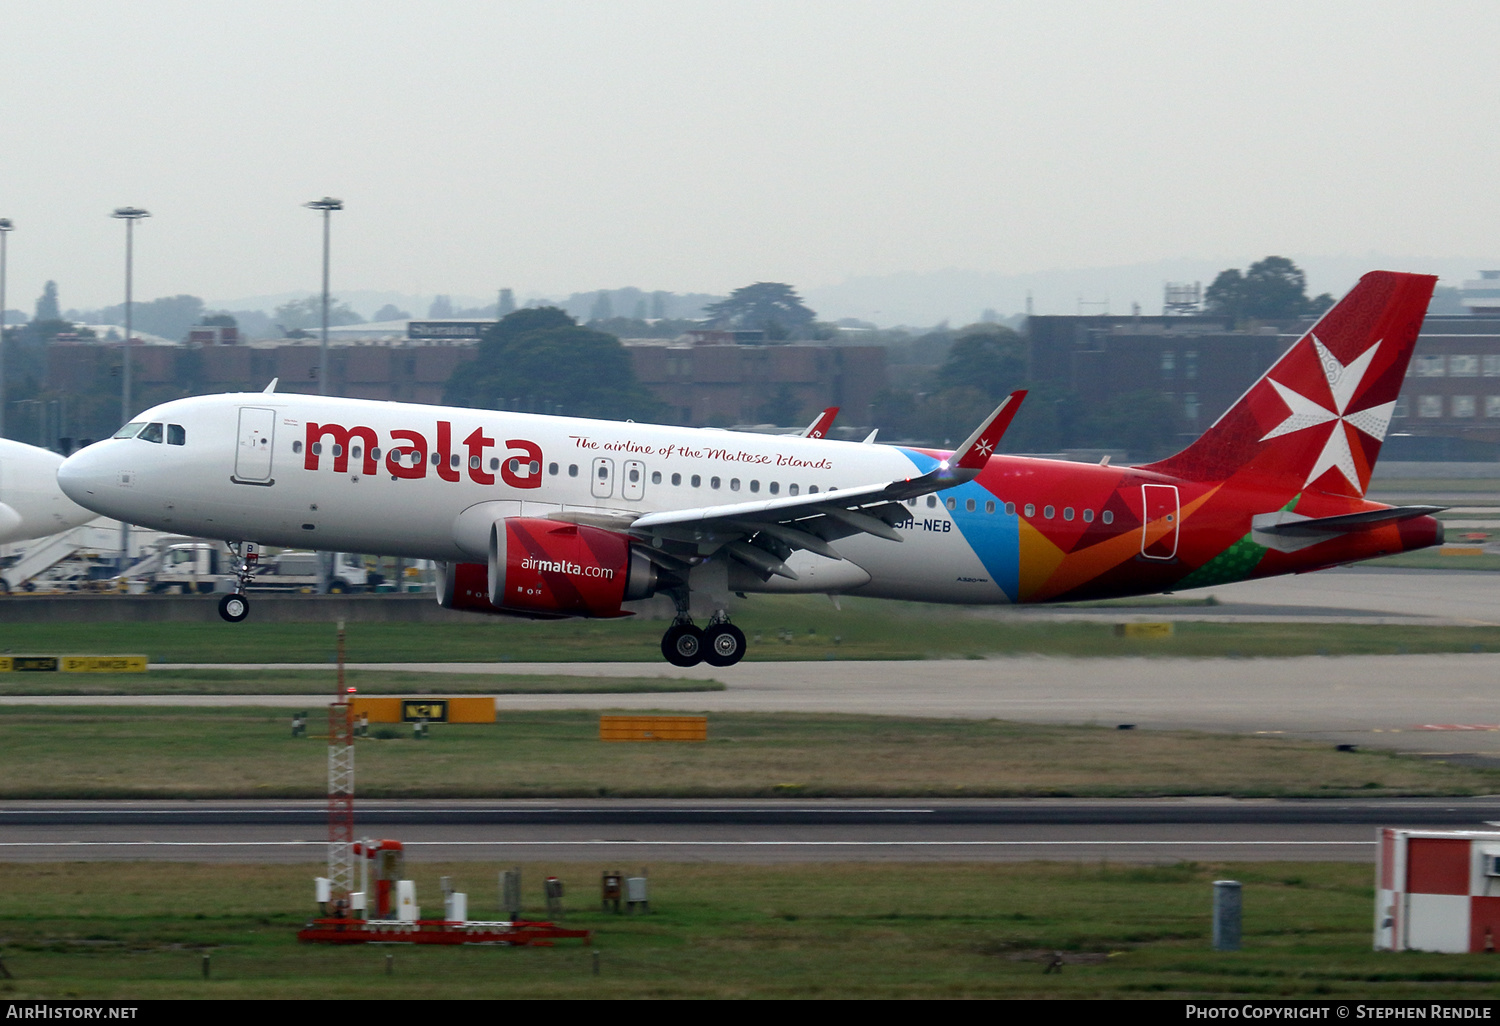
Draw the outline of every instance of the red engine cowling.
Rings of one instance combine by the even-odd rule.
[[[450,564],[444,569],[439,582],[439,603],[446,608],[541,617],[561,616],[616,617],[629,614],[621,609],[622,602],[651,597],[657,586],[655,567],[646,556],[634,549],[630,537],[600,528],[535,518],[507,518],[495,522],[491,528],[488,566],[465,563]]]

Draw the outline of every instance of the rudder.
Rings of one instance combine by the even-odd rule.
[[[1376,270],[1365,275],[1347,295],[1330,309],[1238,400],[1206,432],[1184,450],[1145,469],[1189,480],[1214,481],[1245,475],[1281,480],[1294,477],[1296,489],[1312,486],[1336,494],[1362,496],[1367,490],[1437,278],[1432,276]]]

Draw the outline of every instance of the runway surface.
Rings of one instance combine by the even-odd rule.
[[[1043,723],[1135,724],[1142,728],[1254,732],[1431,754],[1500,758],[1500,653],[1264,659],[1075,659],[1021,656],[985,660],[749,662],[727,669],[678,669],[662,664],[496,663],[357,664],[364,668],[432,671],[716,677],[728,690],[676,694],[499,696],[499,711],[547,709],[653,709],[701,712],[784,711],[1004,719]],[[1375,824],[1487,829],[1500,822],[1500,801],[1388,803],[1204,802],[805,803],[492,803],[482,808],[463,803],[360,803],[360,834],[400,837],[414,859],[572,862],[731,861],[747,862],[1078,859],[1116,861],[1371,860]],[[149,859],[316,862],[323,854],[322,805],[235,803],[216,812],[210,803],[0,804],[0,860]],[[1500,624],[1500,578],[1487,573],[1351,570],[1207,589],[1221,604],[1131,609],[954,610],[982,628],[985,619],[1234,620],[1317,622]],[[305,696],[0,697],[6,704],[105,705],[109,704],[307,707]]]
[[[1218,861],[1372,861],[1376,824],[1483,829],[1500,814],[1500,800],[1248,801],[1212,799],[1131,801],[1047,800],[920,802],[835,801],[623,802],[371,802],[360,804],[360,836],[399,836],[414,861],[608,862],[679,861],[723,862],[1108,860],[1125,862]],[[324,857],[324,809],[317,802],[0,803],[0,861],[153,860],[310,863]]]

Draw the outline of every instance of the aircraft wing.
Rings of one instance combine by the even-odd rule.
[[[711,555],[721,549],[766,577],[775,574],[796,580],[796,574],[783,563],[794,550],[805,549],[834,560],[843,558],[828,542],[864,532],[899,543],[903,539],[893,526],[910,516],[901,501],[966,483],[980,473],[1024,397],[1024,390],[1009,395],[951,457],[926,474],[900,480],[748,502],[650,513],[634,519],[626,529],[635,536],[654,542],[648,555],[666,562]]]

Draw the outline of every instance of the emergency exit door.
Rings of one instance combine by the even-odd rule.
[[[1142,486],[1143,507],[1144,511],[1142,522],[1142,555],[1147,559],[1169,560],[1174,558],[1177,550],[1180,513],[1178,488],[1174,485],[1159,485],[1147,484]]]

